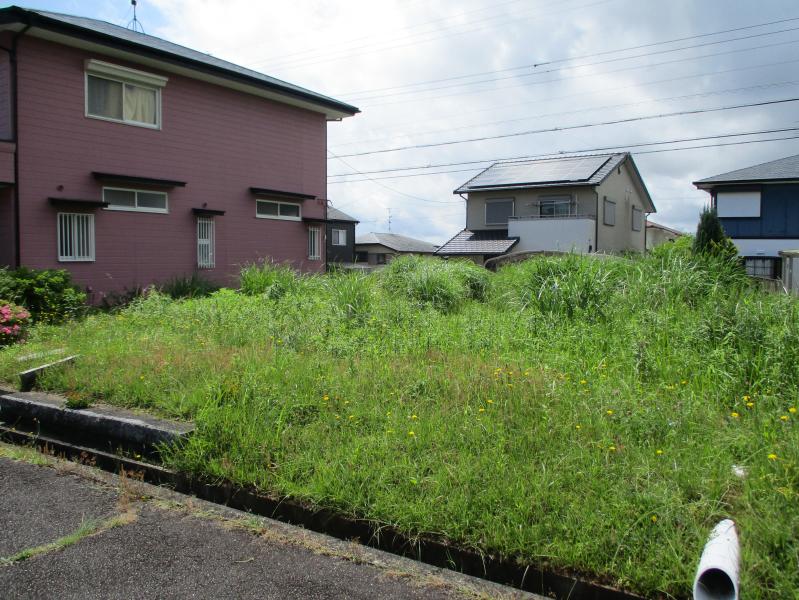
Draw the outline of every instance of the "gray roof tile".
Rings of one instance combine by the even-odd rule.
[[[401,235],[390,233],[376,233],[372,232],[356,238],[356,245],[366,245],[377,244],[385,246],[398,252],[428,253],[432,253],[439,247],[431,243]]]
[[[328,207],[327,216],[328,220],[342,221],[346,221],[350,222],[359,223],[359,221],[355,218],[331,206]]]
[[[694,184],[701,187],[705,184],[765,181],[778,180],[799,180],[799,154],[780,159],[740,169],[707,178],[694,182]]]
[[[435,254],[446,255],[479,254],[483,255],[492,254],[503,254],[507,252],[518,242],[518,238],[508,238],[508,230],[492,230],[472,231],[465,228],[437,250]]]

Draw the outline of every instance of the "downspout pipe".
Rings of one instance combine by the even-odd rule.
[[[739,600],[739,569],[740,551],[738,538],[734,521],[726,519],[716,525],[709,537],[698,566],[693,587],[693,600]]]

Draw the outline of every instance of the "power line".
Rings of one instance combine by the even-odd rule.
[[[371,50],[372,53],[407,47],[480,31],[508,23],[514,23],[525,20],[564,13],[574,10],[587,8],[611,2],[616,0],[598,0],[591,3],[567,8],[559,11],[547,12],[539,14],[535,13],[527,17],[516,16],[508,18],[492,25],[448,33],[406,43],[382,47]],[[362,54],[354,51],[367,49],[377,44],[373,43],[333,53],[322,51],[319,55],[323,57],[317,60],[300,59],[291,61],[282,61],[272,65],[271,68],[282,68],[286,67],[301,68],[341,60]],[[498,19],[502,19],[504,15],[497,16],[468,23],[464,23],[459,25],[470,25],[478,23],[484,23]],[[393,41],[398,41],[435,33],[430,31],[399,38]],[[554,3],[550,6],[558,6],[560,3]]]
[[[650,154],[695,149],[712,148],[778,141],[799,139],[799,135],[795,136],[789,136],[756,140],[744,140],[742,141],[680,147],[676,148],[667,148],[638,151],[636,155]],[[462,172],[473,172],[473,169],[463,169],[408,175],[390,176],[373,178],[369,178],[369,181],[377,182],[381,179],[394,179],[404,177],[434,175]],[[342,183],[354,183],[366,181],[362,179],[356,180],[345,180],[328,182],[328,185]],[[560,154],[552,154],[548,155],[541,155],[540,158],[559,158],[570,157]],[[572,151],[575,153],[587,151]],[[621,145],[617,148],[624,148]]]
[[[520,118],[486,122],[475,124],[407,134],[410,137],[425,136],[467,129],[481,128],[496,125],[539,119],[556,116],[561,116],[594,111],[628,107],[657,102],[664,102],[726,94],[734,92],[790,86],[799,84],[799,80],[795,80],[734,88],[662,98],[655,98],[628,103],[590,107],[566,111],[525,116]],[[393,139],[397,136],[387,136],[380,138],[372,138],[366,141],[369,143]],[[364,141],[355,141],[331,146],[335,148],[361,144]],[[617,91],[617,88],[605,91]],[[586,94],[576,94],[582,97]]]
[[[707,72],[642,82],[623,86],[615,86],[558,96],[548,97],[546,101],[538,100],[501,105],[493,105],[489,108],[480,109],[460,113],[456,116],[460,116],[483,113],[490,111],[495,113],[500,109],[512,108],[522,106],[537,105],[550,102],[578,97],[582,98],[588,96],[609,92],[616,92],[631,89],[701,77],[710,77],[729,73],[798,63],[799,59],[772,62]],[[350,138],[344,138],[344,143],[332,145],[334,148],[367,142],[374,142],[392,138],[396,136],[387,136],[380,138],[371,138],[367,140]],[[398,124],[398,128],[413,124],[417,125],[430,122],[440,122],[440,117],[423,120],[417,120]],[[476,125],[467,125],[459,128],[468,128]]]
[[[629,66],[595,73],[562,77],[538,81],[515,83],[511,85],[497,86],[469,91],[470,94],[489,92],[516,87],[557,83],[570,80],[595,77],[610,74],[647,68],[649,69],[660,66],[698,60],[708,58],[788,45],[798,43],[799,39],[780,42],[718,52],[689,57],[673,59],[656,63]],[[444,94],[408,98],[372,104],[367,104],[369,108],[420,101],[425,101],[456,96],[462,96],[464,92],[460,91]],[[523,74],[510,78],[502,79],[519,79],[541,74],[570,70],[588,65],[578,65],[570,68],[559,68],[533,73]],[[414,93],[421,93],[438,89],[446,89],[459,86],[443,86],[439,88],[430,88],[426,90],[419,90]],[[412,93],[408,91],[405,95]]]
[[[745,108],[775,105],[799,101],[799,98],[787,98],[782,99],[718,107],[688,110],[611,120],[599,122],[542,129],[528,130],[503,134],[423,144],[409,145],[357,153],[345,154],[338,156],[341,158],[388,153],[413,149],[419,149],[506,138],[544,133],[595,127],[671,117],[715,112]]]
[[[572,62],[590,58],[683,41],[702,38],[799,20],[799,16],[775,21],[690,36],[646,44],[587,54],[581,56],[556,59],[537,63],[533,63],[502,69],[449,77],[428,80],[420,82],[353,92],[335,93],[331,95],[338,97],[350,97],[358,100],[371,98],[370,94],[374,92],[382,92],[463,79],[533,68],[565,62]],[[798,28],[787,29],[750,35],[677,48],[663,50],[626,57],[619,57],[609,60],[568,68],[573,68],[641,57],[723,43],[793,31]],[[481,82],[468,82],[460,85],[469,85]],[[495,81],[499,79],[491,79],[482,81]]]
[[[555,154],[572,154],[586,152],[599,152],[622,148],[632,148],[656,145],[661,145],[705,140],[789,132],[794,131],[799,131],[799,126],[783,128],[731,133],[694,137],[652,142],[643,142],[577,150],[560,151]],[[363,175],[380,174],[384,173],[438,168],[454,166],[471,165],[496,162],[513,162],[539,158],[552,155],[552,153],[540,155],[529,155],[444,163],[401,167],[368,171],[355,171],[348,173],[331,174],[327,177],[344,177],[358,174]]]

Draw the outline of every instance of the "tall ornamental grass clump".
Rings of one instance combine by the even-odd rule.
[[[397,294],[421,305],[428,305],[445,313],[457,311],[468,299],[481,300],[485,298],[489,277],[485,270],[471,262],[458,260],[444,261],[440,259],[420,256],[408,255],[395,258],[380,274],[383,288],[390,293]]]
[[[243,293],[249,295],[263,295],[272,299],[278,299],[298,288],[298,277],[295,271],[289,266],[265,261],[259,264],[251,264],[244,267],[240,274],[240,288]]]

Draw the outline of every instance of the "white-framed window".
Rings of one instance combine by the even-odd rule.
[[[319,227],[308,227],[308,256],[309,260],[320,260],[321,258],[320,245],[321,231]]]
[[[631,225],[633,231],[641,231],[643,227],[643,211],[639,208],[633,205],[632,210],[632,221]]]
[[[290,220],[301,221],[301,208],[300,204],[296,203],[273,200],[256,200],[256,217],[263,218]]]
[[[92,59],[85,62],[85,117],[98,119],[157,129],[161,128],[161,90],[166,84],[168,78],[157,75]]]
[[[604,197],[603,206],[603,224],[609,226],[615,226],[616,208],[616,203]]]
[[[560,196],[542,196],[539,200],[539,213],[540,217],[554,217],[569,216],[571,213],[571,196],[565,195]]]
[[[206,216],[197,216],[197,262],[198,268],[205,269],[211,269],[215,267],[215,237],[214,218]]]
[[[507,226],[509,217],[514,216],[514,198],[502,198],[486,200],[485,205],[485,219],[486,225],[503,225]]]
[[[82,213],[57,213],[57,229],[58,261],[63,262],[90,262],[95,260],[94,214]]]
[[[103,187],[103,201],[109,203],[105,210],[134,211],[143,212],[168,213],[168,197],[167,193],[154,191],[107,187]]]
[[[341,229],[333,228],[331,232],[332,241],[332,245],[337,246],[346,246],[347,242],[347,233],[346,229]]]

